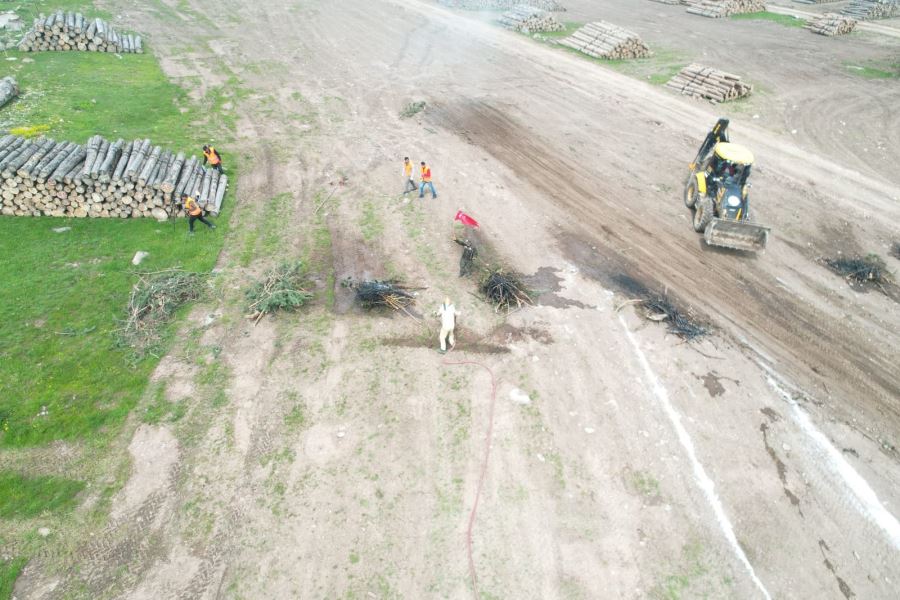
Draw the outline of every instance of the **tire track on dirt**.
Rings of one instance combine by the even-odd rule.
[[[573,222],[573,232],[559,236],[560,249],[587,274],[614,288],[616,275],[625,273],[661,289],[663,281],[679,297],[711,314],[721,327],[738,329],[745,337],[757,340],[766,353],[793,366],[804,366],[800,373],[806,379],[818,380],[817,371],[824,371],[848,402],[855,402],[860,409],[872,411],[900,430],[900,373],[896,370],[889,343],[880,345],[863,338],[843,323],[833,321],[807,301],[781,291],[775,277],[766,272],[764,263],[727,253],[704,251],[699,244],[687,244],[684,238],[667,235],[667,226],[657,226],[655,214],[647,214],[641,221],[617,200],[623,195],[605,180],[560,158],[551,143],[486,101],[473,100],[440,104],[429,113],[429,120],[478,146],[542,194],[548,204]],[[604,248],[601,256],[583,249],[594,245]]]

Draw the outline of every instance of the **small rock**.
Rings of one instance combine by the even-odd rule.
[[[46,405],[42,406],[38,416],[43,417],[45,417],[49,415],[49,411],[47,407],[45,406]]]
[[[585,433],[589,434],[593,434],[595,431],[595,429],[591,427],[585,427],[584,429]]]
[[[40,527],[37,531],[40,536],[45,538],[49,536],[51,532],[50,528],[44,527]]]
[[[218,316],[217,314],[213,313],[214,314],[209,314],[205,317],[204,321],[203,326],[206,327],[210,325],[215,321]]]
[[[71,230],[71,227],[56,227],[58,228],[53,228],[52,231],[56,233],[61,233],[66,232]]]
[[[541,462],[545,462],[545,458],[542,454],[538,453],[536,455],[537,459]]]
[[[132,260],[132,264],[136,266],[141,264],[146,257],[149,256],[149,252],[143,251],[137,251]]]
[[[791,448],[788,444],[784,443],[782,445],[783,450],[786,452],[790,451],[791,449]]]
[[[35,62],[34,59],[28,57],[24,57],[21,62],[24,63],[28,64],[29,63],[33,63]]]
[[[342,438],[346,436],[345,431],[341,431],[343,430],[339,431],[336,434],[338,438]]]
[[[531,403],[531,399],[529,395],[525,392],[517,388],[515,388],[510,391],[509,396],[512,401],[517,404],[522,405],[528,405]]]

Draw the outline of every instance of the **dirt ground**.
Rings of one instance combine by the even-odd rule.
[[[887,255],[900,219],[900,88],[895,81],[859,79],[845,64],[897,58],[900,39],[866,33],[833,40],[769,22],[707,20],[668,5],[635,0],[568,0],[565,20],[607,20],[637,30],[652,47],[741,74],[759,86],[757,96],[731,107],[702,104],[487,23],[484,15],[450,11],[423,0],[385,0],[125,3],[108,3],[125,23],[149,22],[151,43],[171,77],[190,86],[201,73],[223,82],[233,75],[248,92],[235,101],[241,139],[223,152],[242,159],[234,232],[220,263],[224,291],[218,304],[196,310],[187,327],[193,344],[175,348],[156,374],[173,400],[188,403],[191,425],[136,426],[121,446],[134,465],[105,528],[68,538],[69,555],[33,559],[16,587],[17,598],[895,598],[900,574],[900,454],[900,317],[896,292],[855,291],[818,261],[841,253],[879,253],[896,273],[900,263]],[[768,250],[759,257],[709,249],[693,231],[680,195],[687,164],[717,116],[732,117],[733,139],[751,147],[759,159],[753,189],[757,219],[773,228]],[[303,314],[251,323],[243,318],[237,291],[279,256],[241,267],[240,248],[273,197],[287,191],[293,200],[271,225],[283,234],[286,254],[301,255],[313,240],[333,270],[316,281],[321,296],[334,295],[334,311],[321,303]],[[458,277],[452,218],[461,207],[481,221],[480,238],[505,265],[529,277],[539,302],[506,316],[473,297],[474,282]],[[423,287],[413,316],[361,313],[341,280],[399,275]],[[642,287],[665,292],[714,330],[701,341],[685,344],[623,303]],[[431,162],[439,198],[402,198],[400,161],[406,155]],[[460,343],[447,357],[435,353],[438,321],[431,314],[448,294],[462,311]],[[196,378],[196,357],[220,366],[214,381]],[[408,102],[422,99],[428,108],[412,119],[398,116]]]

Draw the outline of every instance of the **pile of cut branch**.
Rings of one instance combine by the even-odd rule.
[[[658,322],[666,321],[668,332],[678,336],[687,341],[700,337],[708,333],[707,329],[684,314],[670,301],[667,295],[650,295],[643,299],[641,303],[646,309],[646,318]]]
[[[388,280],[384,281],[373,280],[363,281],[349,285],[356,288],[356,298],[362,307],[368,309],[379,307],[387,307],[394,310],[403,310],[415,302],[414,289],[403,285],[397,280]]]
[[[630,300],[620,305],[616,310],[620,310],[627,305],[640,305],[644,307],[644,317],[655,322],[667,322],[667,331],[689,342],[710,332],[707,328],[680,311],[665,292],[663,295],[646,292],[643,297]]]
[[[529,293],[516,274],[504,272],[502,268],[489,268],[485,270],[479,288],[481,292],[489,302],[493,304],[496,310],[504,309],[508,311],[520,308],[524,305],[529,305],[533,303]]]
[[[249,313],[246,318],[254,319],[257,324],[263,316],[282,310],[291,311],[301,307],[313,298],[313,294],[304,289],[304,271],[302,263],[298,261],[283,263],[267,272],[262,280],[254,284],[246,293]]]
[[[127,308],[127,316],[117,333],[121,344],[134,348],[140,353],[147,351],[160,341],[160,328],[179,307],[200,297],[202,278],[201,274],[175,269],[171,269],[153,273],[137,273],[139,280],[133,287]]]
[[[870,254],[864,257],[854,257],[831,259],[821,259],[834,272],[844,277],[849,283],[862,285],[871,284],[882,286],[893,282],[884,261],[878,256],[874,254]]]
[[[400,113],[401,118],[410,118],[416,115],[424,110],[426,106],[426,102],[422,101],[408,103]]]

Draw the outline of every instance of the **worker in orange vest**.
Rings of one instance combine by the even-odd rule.
[[[423,160],[420,165],[420,174],[421,178],[419,198],[424,198],[424,194],[426,186],[430,187],[431,194],[433,199],[437,197],[436,191],[432,182],[432,175],[430,167]]]
[[[413,165],[408,157],[405,157],[403,166],[404,172],[404,184],[405,188],[403,193],[404,195],[417,189],[413,177]]]
[[[204,165],[208,162],[211,167],[222,173],[223,171],[222,160],[220,155],[215,148],[208,145],[203,145]]]
[[[195,199],[185,194],[180,195],[189,220],[189,231],[190,235],[194,235],[194,222],[198,220],[206,225],[211,229],[217,228],[214,224],[206,220],[203,216],[203,211]]]

